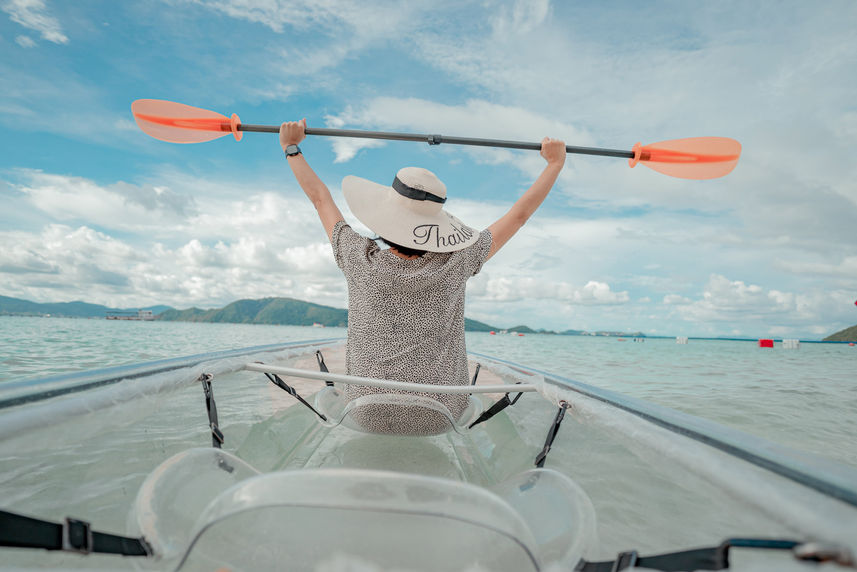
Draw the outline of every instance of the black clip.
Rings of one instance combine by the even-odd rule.
[[[431,145],[438,145],[442,143],[443,139],[442,135],[436,134],[431,134],[433,135],[428,135],[427,140],[428,144]]]
[[[611,569],[611,572],[620,572],[629,568],[636,566],[638,559],[638,553],[634,550],[629,551],[620,552],[615,560]]]
[[[476,382],[481,368],[481,364],[480,363],[476,363],[476,365],[473,377],[471,382],[471,386],[477,385],[476,384]]]
[[[206,401],[206,407],[208,415],[212,439],[212,446],[220,449],[225,440],[225,436],[219,428],[219,424],[216,405],[213,394],[212,381],[214,375],[204,373],[199,376],[198,380],[202,383]]]
[[[220,444],[216,447],[219,448],[223,444],[225,440],[225,436],[216,424],[213,421],[210,425],[213,440],[214,439]]]
[[[276,374],[271,374],[264,371],[264,375],[275,385],[281,388],[308,408],[314,413],[323,421],[327,421],[327,417],[318,411],[309,403],[297,393],[293,387],[287,384]]]
[[[319,368],[320,371],[326,373],[330,373],[325,363],[323,355],[320,350],[316,350],[316,356]],[[329,387],[333,387],[334,383],[329,380],[325,380],[325,385]]]
[[[93,548],[93,535],[89,522],[66,517],[62,525],[62,550],[67,551],[88,554],[92,552]]]
[[[509,398],[510,393],[507,393],[490,407],[490,408],[486,410],[473,422],[468,426],[468,430],[479,424],[488,420],[509,406],[514,405],[522,395],[524,393],[520,391],[514,399]]]

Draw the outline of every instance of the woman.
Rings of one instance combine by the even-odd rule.
[[[520,229],[547,196],[564,165],[566,155],[564,142],[547,138],[542,141],[541,156],[548,162],[540,176],[506,214],[480,233],[467,226],[441,208],[446,199],[446,187],[431,171],[413,167],[401,168],[390,187],[349,175],[342,182],[343,193],[354,215],[391,247],[382,251],[374,240],[358,235],[345,222],[328,189],[310,167],[297,145],[305,138],[305,121],[282,123],[279,140],[296,179],[314,205],[331,242],[336,262],[347,278],[349,298],[349,311],[346,362],[347,374],[430,384],[467,385],[468,381],[464,328],[464,302],[466,281]],[[360,416],[367,429],[383,432],[429,433],[439,419],[431,415],[403,417],[396,407],[377,408]],[[467,406],[467,396],[433,394],[457,419]],[[345,393],[350,399],[377,391],[367,387],[348,386]]]

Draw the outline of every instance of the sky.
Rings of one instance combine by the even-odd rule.
[[[306,117],[309,126],[398,131],[531,141],[550,135],[574,145],[629,149],[635,144],[698,136],[725,136],[740,140],[744,150],[737,168],[725,178],[700,181],[671,178],[622,159],[571,155],[548,199],[519,233],[468,283],[466,316],[500,327],[640,331],[650,335],[820,338],[857,323],[857,166],[853,151],[857,133],[857,2],[612,2],[461,0],[354,2],[339,0],[172,0],[102,1],[0,0],[0,125],[4,129],[0,169],[0,294],[46,303],[79,300],[122,308],[166,304],[177,308],[222,306],[238,299],[286,296],[342,308],[347,306],[347,288],[313,208],[293,178],[274,134],[251,134],[188,146],[151,139],[136,127],[129,107],[136,98],[166,99],[241,117],[245,123],[273,124]],[[339,185],[349,173],[387,184],[404,165],[432,169],[448,185],[447,209],[472,227],[485,228],[502,215],[537,177],[545,162],[534,152],[413,143],[309,137],[300,147],[356,230],[370,234],[348,211]]]

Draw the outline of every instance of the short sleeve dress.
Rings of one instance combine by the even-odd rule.
[[[491,231],[483,230],[475,243],[461,250],[448,253],[429,252],[413,260],[402,259],[388,250],[383,250],[372,240],[358,234],[343,220],[335,225],[331,239],[336,262],[345,275],[348,287],[349,305],[346,369],[350,375],[381,378],[428,384],[463,385],[469,384],[464,331],[464,309],[466,282],[480,270],[489,253],[492,242]],[[430,395],[445,405],[457,419],[467,406],[467,395]],[[352,398],[380,391],[365,386],[347,386],[345,394]],[[407,423],[419,423],[421,419],[409,419]]]

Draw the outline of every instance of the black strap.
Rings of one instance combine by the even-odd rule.
[[[646,557],[641,557],[634,551],[620,553],[615,560],[599,562],[590,562],[582,561],[574,568],[575,572],[618,572],[634,567],[652,569],[664,572],[676,572],[700,570],[719,570],[728,569],[728,546],[721,545],[717,547],[704,548]]]
[[[151,556],[154,552],[144,538],[133,538],[92,531],[88,522],[67,517],[63,523],[55,523],[0,510],[0,546],[8,547],[62,550],[86,554],[91,553],[107,553],[128,556]]]
[[[320,371],[326,373],[330,373],[325,363],[323,355],[321,351],[317,349],[316,356]],[[327,387],[333,387],[334,385],[333,381],[326,380],[325,383]]]
[[[720,570],[729,569],[729,551],[731,547],[742,548],[788,550],[798,547],[801,543],[790,540],[733,538],[725,541],[718,546],[694,549],[644,557],[638,556],[637,551],[620,552],[615,560],[598,562],[580,561],[575,568],[575,572],[619,572],[635,566],[665,572],[679,572],[693,570]],[[799,557],[803,559],[811,559],[803,556]]]
[[[403,196],[414,200],[425,201],[429,201],[444,204],[447,198],[443,198],[423,190],[408,186],[396,177],[392,184],[392,188],[398,193]]]
[[[508,392],[503,397],[493,404],[490,408],[486,410],[472,423],[468,427],[468,429],[472,428],[476,425],[488,420],[509,406],[514,405],[523,394],[523,392],[519,392],[514,399],[510,399]]]
[[[218,425],[218,418],[216,405],[213,394],[213,390],[211,381],[214,377],[210,374],[203,373],[198,379],[202,384],[206,400],[206,405],[212,437],[212,446],[216,448],[220,448],[225,440],[225,437]]]
[[[537,456],[535,460],[535,466],[539,468],[543,467],[547,456],[550,451],[552,446],[569,404],[561,400],[558,411],[546,438],[544,446],[542,450]]]
[[[481,364],[480,363],[476,363],[476,365],[473,377],[471,382],[471,386],[475,385],[481,368]]]
[[[265,376],[275,385],[279,387],[291,395],[308,408],[320,418],[324,421],[327,421],[326,416],[319,412],[296,392],[296,390],[287,384],[276,374],[272,374],[265,372]]]

